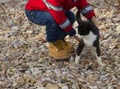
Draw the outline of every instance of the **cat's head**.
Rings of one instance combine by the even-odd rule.
[[[88,21],[83,21],[81,18],[81,17],[79,10],[76,14],[76,19],[78,24],[77,28],[78,26],[78,34],[81,35],[88,35],[90,31],[90,22]]]

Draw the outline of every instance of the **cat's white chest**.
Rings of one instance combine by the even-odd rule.
[[[88,35],[85,36],[81,35],[82,38],[86,46],[93,46],[93,44],[97,37],[97,35],[95,35],[90,31]]]

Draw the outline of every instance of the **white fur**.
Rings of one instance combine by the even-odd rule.
[[[78,64],[79,64],[80,56],[76,55],[75,59],[75,63]]]
[[[96,53],[96,56],[98,64],[102,66],[104,66],[106,65],[102,63],[101,55],[99,58]]]
[[[93,44],[97,37],[97,35],[95,35],[90,31],[88,35],[84,36],[82,35],[81,37],[83,40],[86,46],[93,46]]]
[[[94,35],[93,32],[90,31],[88,35],[85,36],[81,35],[78,36],[82,38],[84,42],[87,47],[92,47],[95,40],[96,40],[97,36],[98,35]],[[97,62],[98,60],[99,65],[104,66],[104,64],[102,62],[101,55],[99,58],[96,53]],[[76,55],[75,59],[75,63],[78,64],[79,64],[80,56]],[[95,48],[95,50],[96,50],[96,49]]]
[[[83,39],[84,42],[87,47],[92,47],[94,42],[96,39],[97,35],[95,35],[90,31],[88,35],[84,36],[82,35],[78,35],[79,37]],[[79,64],[80,56],[76,55],[75,59],[75,63],[78,64]]]
[[[76,35],[74,36],[78,36],[76,37],[80,38],[82,37],[78,34],[78,27],[76,30]]]

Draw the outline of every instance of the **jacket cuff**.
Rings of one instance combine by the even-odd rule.
[[[84,15],[88,20],[91,20],[94,15],[95,17],[95,14],[93,10],[88,13]]]
[[[72,28],[72,24],[70,24],[66,29],[62,29],[66,32],[69,32]]]

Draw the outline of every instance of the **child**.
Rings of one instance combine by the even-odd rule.
[[[69,10],[72,9],[74,7],[76,7],[88,20],[92,20],[95,24],[97,22],[95,18],[95,14],[92,8],[89,3],[85,0],[28,0],[27,5],[26,3],[25,9],[26,15],[29,20],[34,23],[42,26],[45,25],[46,27],[46,39],[49,43],[48,50],[49,48],[49,55],[57,59],[64,59],[69,57],[72,52],[74,52],[74,47],[73,47],[64,40],[65,36],[68,35],[72,37],[74,37],[76,33],[76,32],[72,26],[75,20],[75,15]]]

